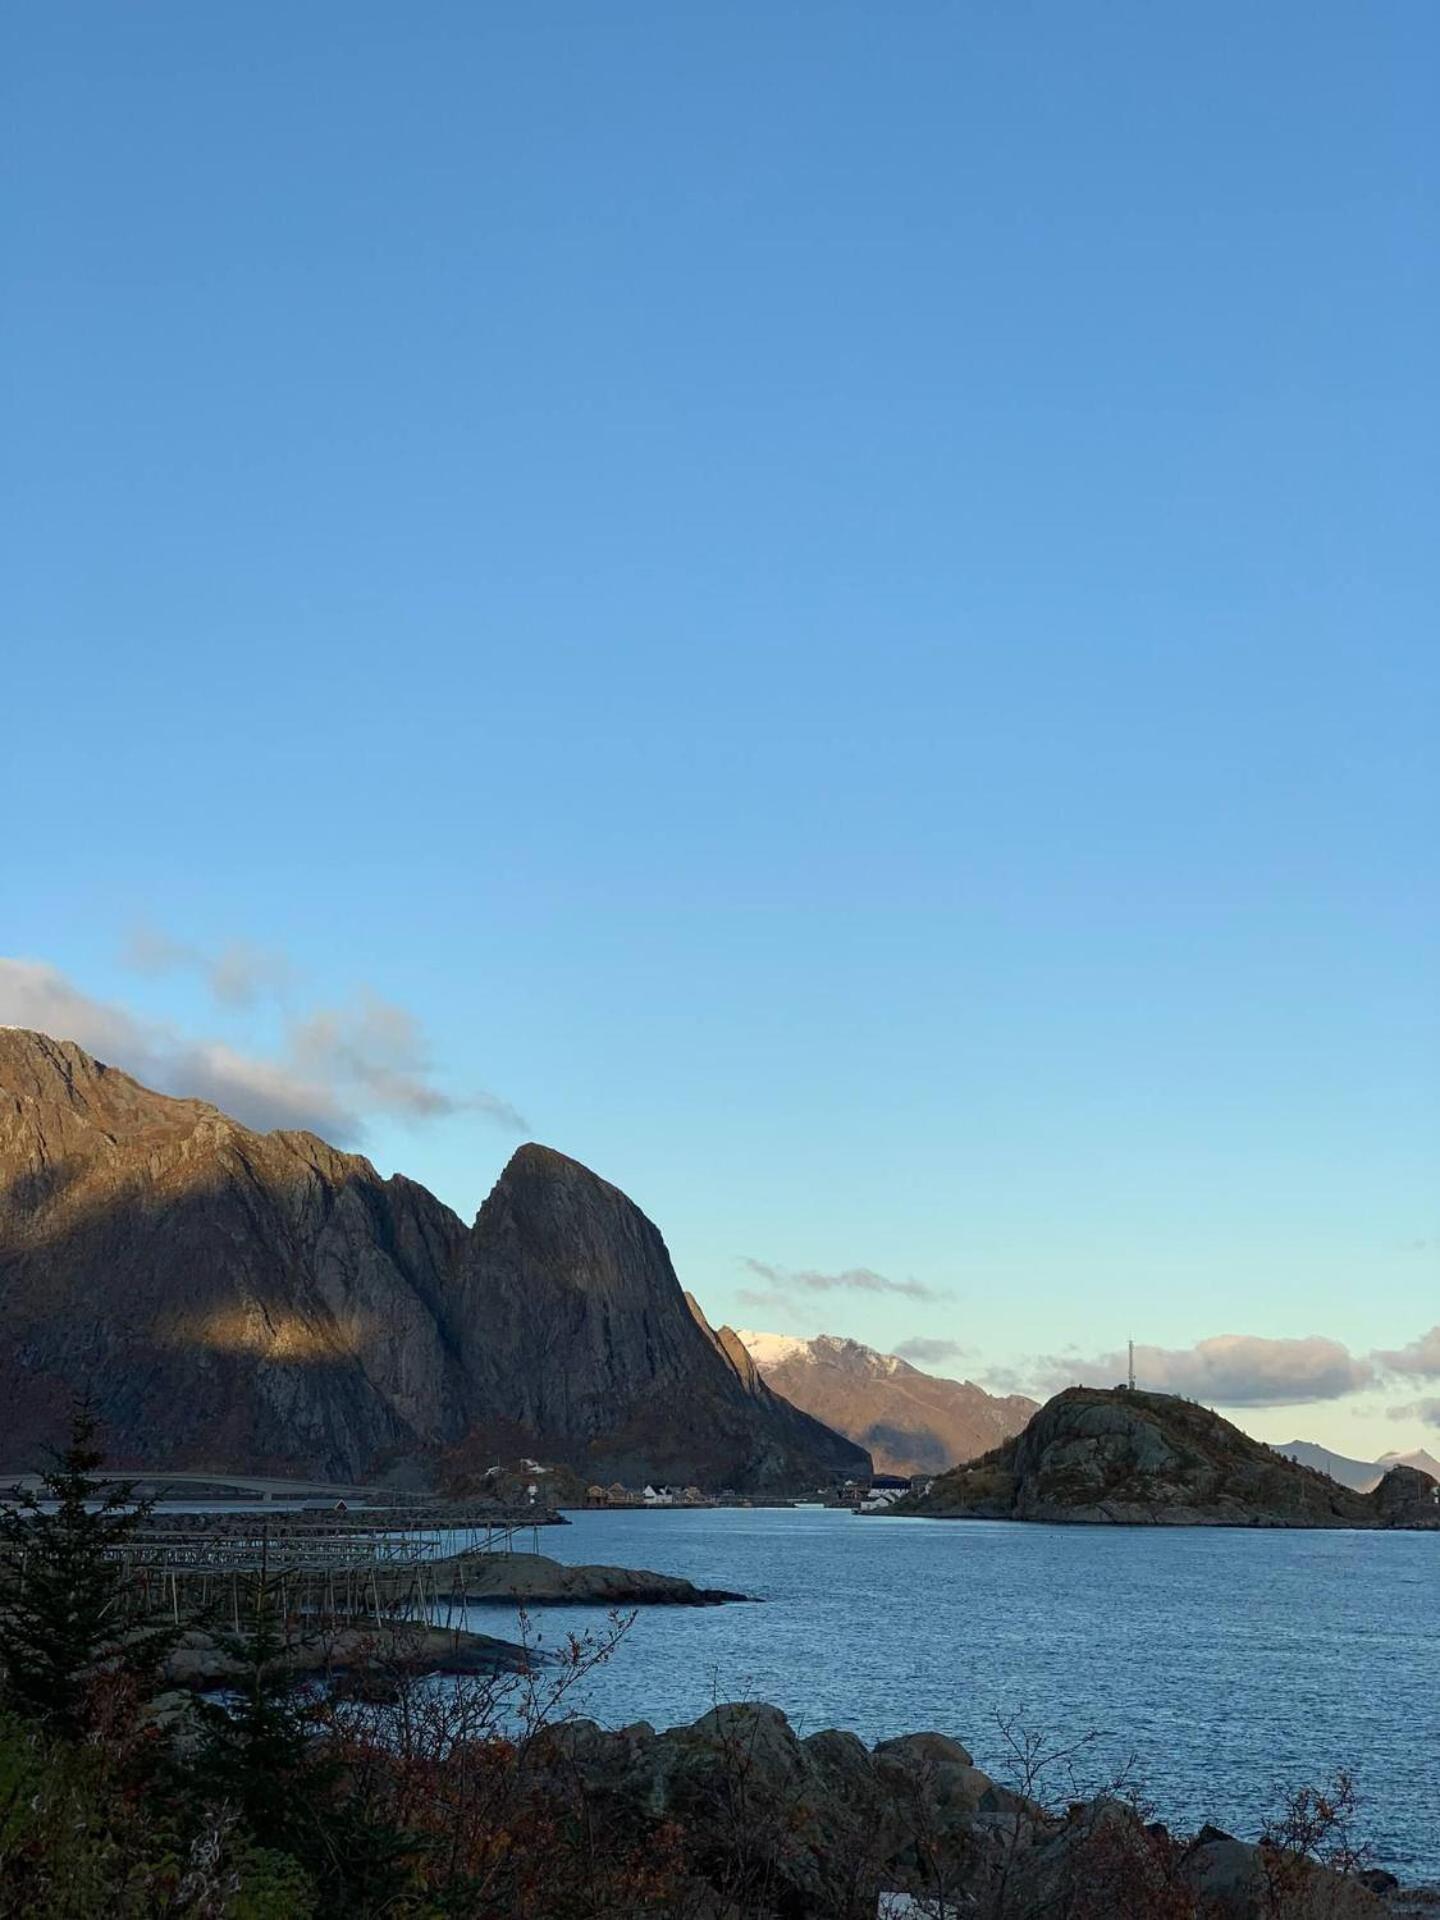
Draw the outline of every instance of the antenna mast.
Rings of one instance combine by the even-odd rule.
[[[1134,1357],[1134,1342],[1132,1337],[1128,1343],[1128,1390],[1133,1393],[1136,1388],[1136,1383]]]

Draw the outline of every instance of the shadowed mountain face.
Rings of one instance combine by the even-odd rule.
[[[740,1335],[761,1375],[777,1393],[871,1451],[876,1471],[906,1476],[940,1472],[958,1462],[972,1459],[1020,1431],[1039,1404],[1022,1396],[995,1397],[973,1383],[928,1375],[896,1356],[881,1354],[854,1341],[822,1334],[808,1341],[744,1330]]]
[[[867,1468],[862,1451],[742,1377],[686,1304],[659,1232],[623,1194],[576,1163],[537,1145],[517,1151],[470,1229],[423,1188],[301,1132],[252,1133],[205,1103],[161,1097],[68,1044],[18,1029],[0,1029],[0,1378],[5,1466],[23,1466],[62,1430],[75,1391],[92,1393],[120,1463],[265,1469],[361,1478],[407,1460],[484,1462],[523,1451],[604,1478],[650,1475],[744,1488],[812,1484]]]

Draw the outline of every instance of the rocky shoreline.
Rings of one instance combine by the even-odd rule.
[[[683,1577],[606,1565],[567,1565],[539,1554],[494,1552],[435,1562],[430,1592],[434,1600],[455,1605],[504,1607],[511,1612],[556,1606],[591,1605],[617,1610],[647,1606],[705,1607],[749,1601],[750,1596],[725,1590],[699,1588]],[[522,1672],[546,1659],[531,1645],[455,1626],[421,1622],[383,1611],[374,1621],[343,1625],[316,1622],[312,1630],[292,1631],[279,1664],[295,1673],[342,1684],[355,1675],[414,1676]],[[165,1679],[172,1688],[202,1691],[220,1687],[247,1670],[245,1662],[227,1648],[224,1633],[198,1623],[185,1630],[165,1663]]]
[[[895,1913],[960,1915],[1145,1920],[1383,1920],[1440,1912],[1440,1889],[1401,1889],[1394,1877],[1354,1859],[1338,1872],[1288,1836],[1251,1843],[1207,1824],[1192,1834],[1174,1833],[1118,1788],[1095,1798],[1043,1804],[1037,1777],[1011,1787],[981,1770],[961,1742],[937,1733],[917,1733],[867,1746],[853,1733],[826,1729],[801,1739],[778,1708],[750,1703],[718,1706],[691,1725],[660,1732],[643,1722],[611,1732],[583,1719],[547,1730],[536,1752],[536,1765],[580,1782],[593,1810],[679,1827],[685,1856],[722,1879],[734,1849],[741,1848],[753,1887],[765,1887],[763,1903],[721,1911],[764,1912],[813,1920],[857,1911],[856,1889],[873,1887],[876,1903],[889,1896]]]
[[[581,1717],[518,1723],[502,1754],[547,1816],[629,1835],[643,1853],[647,1834],[663,1852],[681,1912],[698,1920],[836,1920],[836,1916],[904,1916],[911,1920],[1276,1920],[1437,1920],[1440,1887],[1407,1887],[1320,1823],[1279,1819],[1256,1841],[1207,1823],[1191,1833],[1168,1828],[1123,1781],[1086,1799],[1069,1790],[1065,1754],[1020,1740],[1013,1782],[983,1771],[960,1740],[923,1731],[867,1744],[851,1732],[829,1729],[801,1737],[777,1707],[748,1702],[719,1705],[691,1724],[660,1731],[643,1721],[613,1730]],[[398,1626],[388,1644],[355,1632],[292,1648],[286,1664],[334,1684],[335,1697],[372,1701],[383,1751],[385,1706],[426,1674],[540,1674],[544,1658],[485,1636]],[[193,1632],[171,1660],[170,1691],[152,1702],[145,1717],[182,1755],[194,1747],[193,1692],[224,1685],[243,1669]]]
[[[619,1607],[659,1605],[708,1606],[749,1601],[750,1596],[728,1590],[699,1588],[683,1577],[606,1565],[571,1565],[534,1553],[496,1552],[458,1558],[437,1568],[436,1589],[442,1597],[469,1604],[499,1604],[533,1606],[592,1604]]]
[[[364,1626],[317,1628],[313,1633],[291,1632],[275,1666],[295,1675],[335,1684],[341,1692],[359,1678],[378,1684],[434,1675],[488,1675],[525,1672],[543,1661],[543,1656],[517,1642],[464,1629],[388,1619]],[[163,1678],[170,1690],[196,1692],[219,1690],[253,1670],[251,1664],[230,1648],[223,1635],[197,1625],[184,1631],[163,1664]]]

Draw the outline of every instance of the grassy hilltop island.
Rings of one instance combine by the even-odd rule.
[[[1278,1453],[1203,1406],[1175,1396],[1131,1390],[1076,1387],[1047,1401],[1019,1434],[977,1459],[937,1476],[927,1492],[898,1503],[892,1512],[941,1518],[996,1518],[1048,1523],[1264,1526],[1277,1527],[1440,1527],[1436,1480],[1409,1467],[1394,1467],[1373,1491],[1364,1495]]]

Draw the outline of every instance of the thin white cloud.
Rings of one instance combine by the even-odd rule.
[[[236,940],[213,952],[176,940],[153,926],[144,923],[133,928],[122,951],[122,964],[139,973],[155,977],[181,970],[199,975],[218,1004],[230,1009],[247,1008],[265,998],[283,995],[296,977],[285,955]]]
[[[1415,1402],[1391,1407],[1387,1410],[1389,1418],[1396,1421],[1415,1420],[1440,1429],[1440,1397],[1429,1397]]]
[[[494,1094],[452,1095],[434,1083],[419,1026],[405,1010],[367,994],[350,1007],[315,1013],[288,1025],[286,1046],[278,1057],[246,1051],[222,1041],[188,1035],[169,1023],[142,1019],[120,1005],[86,994],[54,966],[40,961],[0,957],[0,1023],[33,1028],[77,1045],[161,1092],[208,1101],[251,1128],[308,1129],[339,1145],[353,1144],[364,1136],[366,1118],[387,1115],[416,1120],[477,1111],[516,1131],[524,1126],[514,1108]]]
[[[1052,1385],[1037,1384],[1037,1373],[1035,1367],[1029,1370],[997,1364],[992,1366],[982,1365],[976,1368],[973,1375],[975,1382],[989,1392],[998,1396],[1019,1395],[1030,1397],[1038,1395],[1043,1399],[1058,1389]],[[1064,1385],[1075,1384],[1067,1380]]]
[[[769,1291],[767,1298],[741,1294],[748,1304],[775,1304],[775,1297],[798,1293],[825,1293],[847,1291],[894,1295],[920,1300],[938,1300],[949,1297],[941,1291],[913,1279],[895,1280],[868,1268],[855,1268],[829,1273],[808,1269],[794,1270],[781,1268],[743,1255],[740,1262],[749,1272],[767,1283]]]
[[[1397,1350],[1376,1350],[1373,1359],[1390,1372],[1410,1376],[1440,1378],[1440,1323],[1405,1347]]]
[[[220,1042],[190,1043],[180,1041],[156,1062],[157,1081],[149,1082],[163,1091],[206,1101],[258,1131],[280,1128],[312,1131],[339,1145],[353,1144],[364,1136],[364,1118],[337,1088],[298,1073],[284,1063],[246,1054]]]
[[[750,1307],[790,1310],[795,1305],[792,1296],[772,1290],[761,1290],[742,1288],[737,1291],[737,1298],[740,1303]]]
[[[90,1053],[161,1092],[208,1101],[255,1129],[296,1128],[316,1131],[343,1145],[354,1141],[362,1131],[360,1116],[335,1090],[282,1063],[248,1055],[220,1042],[191,1038],[167,1023],[140,1019],[120,1005],[86,994],[49,963],[0,957],[0,1020],[73,1041]]]
[[[50,964],[16,958],[0,958],[0,1024],[37,1029],[56,1037],[73,1039],[88,1051],[148,1060],[153,1044],[153,1032],[120,1007],[86,996]]]
[[[954,1362],[966,1357],[969,1350],[956,1340],[940,1337],[917,1336],[894,1346],[895,1355],[918,1366],[937,1365]]]
[[[1343,1344],[1319,1335],[1283,1339],[1224,1333],[1179,1350],[1137,1345],[1134,1352],[1137,1382],[1142,1389],[1178,1394],[1212,1405],[1240,1407],[1286,1406],[1334,1400],[1373,1384],[1376,1370],[1368,1360],[1351,1354]],[[1128,1354],[1118,1350],[1089,1359],[1060,1355],[1039,1362],[1037,1370],[1045,1391],[1054,1392],[1067,1385],[1112,1385],[1125,1379]]]
[[[354,1088],[362,1103],[377,1110],[420,1120],[471,1112],[482,1112],[510,1130],[523,1131],[525,1122],[511,1104],[489,1091],[456,1096],[435,1084],[421,1025],[406,1009],[366,991],[348,1006],[320,1010],[290,1025],[290,1049],[296,1063],[322,1080]]]

